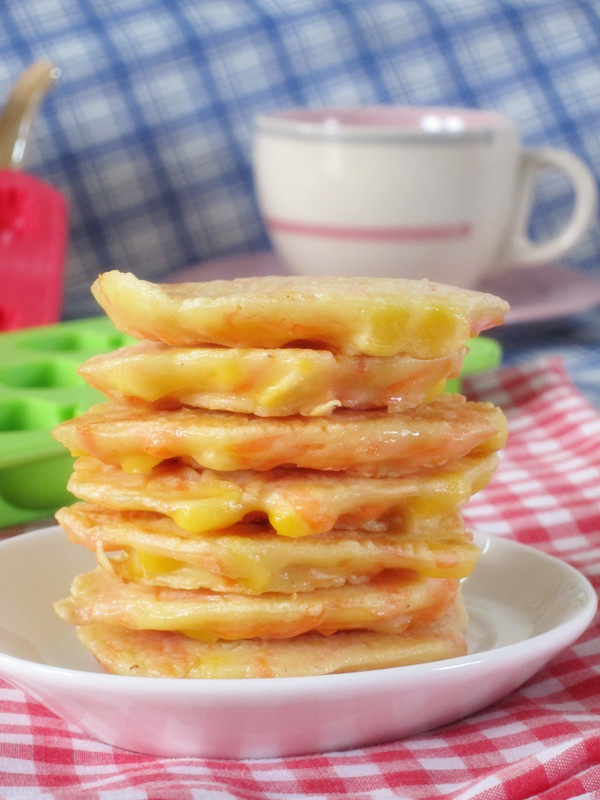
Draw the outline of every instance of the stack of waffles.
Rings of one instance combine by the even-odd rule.
[[[380,668],[464,655],[466,618],[459,581],[473,570],[479,554],[459,512],[471,495],[490,480],[507,433],[504,417],[496,407],[443,393],[446,379],[458,375],[469,337],[502,321],[508,304],[493,296],[415,280],[278,277],[159,286],[116,271],[101,275],[91,289],[116,326],[141,341],[85,363],[80,373],[110,400],[59,426],[53,433],[78,459],[68,488],[82,501],[56,515],[71,539],[98,553],[94,571],[75,577],[69,597],[56,603],[57,614],[77,627],[79,638],[110,672],[149,676],[224,678],[306,675]]]

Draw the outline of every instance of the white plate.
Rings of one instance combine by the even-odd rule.
[[[440,662],[359,673],[299,678],[230,680],[181,680],[115,676],[104,673],[78,641],[73,630],[54,615],[51,602],[66,595],[72,576],[93,566],[94,556],[69,542],[55,526],[0,542],[0,674],[89,735],[119,747],[165,756],[270,757],[355,747],[405,737],[474,713],[516,688],[582,633],[593,618],[597,596],[588,581],[572,567],[528,547],[495,537],[478,539],[484,553],[473,575],[463,583],[471,620],[468,634],[470,655]]]

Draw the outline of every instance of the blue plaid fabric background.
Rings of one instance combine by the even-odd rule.
[[[59,85],[44,102],[36,123],[26,167],[67,194],[71,210],[71,242],[66,280],[65,315],[74,317],[97,312],[88,288],[96,273],[116,265],[157,280],[174,270],[223,255],[267,248],[268,243],[253,197],[250,151],[253,116],[276,107],[387,103],[464,105],[498,110],[513,117],[526,144],[567,148],[582,157],[600,177],[600,3],[588,0],[293,0],[4,0],[0,14],[0,90],[6,94],[21,69],[37,58],[50,58],[63,70]],[[562,180],[549,176],[541,180],[533,233],[542,238],[568,217],[572,196]],[[570,265],[600,270],[600,228],[596,225],[568,258]]]

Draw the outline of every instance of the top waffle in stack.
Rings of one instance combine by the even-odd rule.
[[[113,400],[57,428],[55,436],[80,458],[69,488],[85,502],[59,512],[59,519],[73,540],[98,551],[100,568],[75,582],[71,598],[58,604],[59,613],[80,628],[80,638],[114,671],[199,676],[303,674],[384,666],[463,653],[465,622],[456,581],[471,571],[478,555],[457,511],[470,495],[489,480],[506,434],[504,417],[492,405],[441,394],[446,378],[458,374],[469,336],[500,322],[508,306],[496,297],[420,281],[275,278],[159,286],[114,271],[98,278],[93,293],[120,329],[148,340],[87,362],[81,373]],[[164,651],[178,653],[171,665]]]

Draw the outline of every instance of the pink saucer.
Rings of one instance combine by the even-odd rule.
[[[588,310],[600,303],[600,278],[588,273],[556,264],[547,264],[534,267],[510,269],[484,280],[477,288],[501,296],[510,303],[511,309],[505,324],[513,324],[553,319]],[[278,274],[291,274],[272,252],[260,252],[251,254],[237,255],[202,263],[176,272],[169,276],[172,282],[198,281]]]
[[[600,278],[590,273],[557,264],[545,264],[533,267],[514,268],[485,279],[477,288],[501,296],[510,303],[511,309],[506,319],[506,323],[513,324],[555,319],[589,310],[600,303]]]

